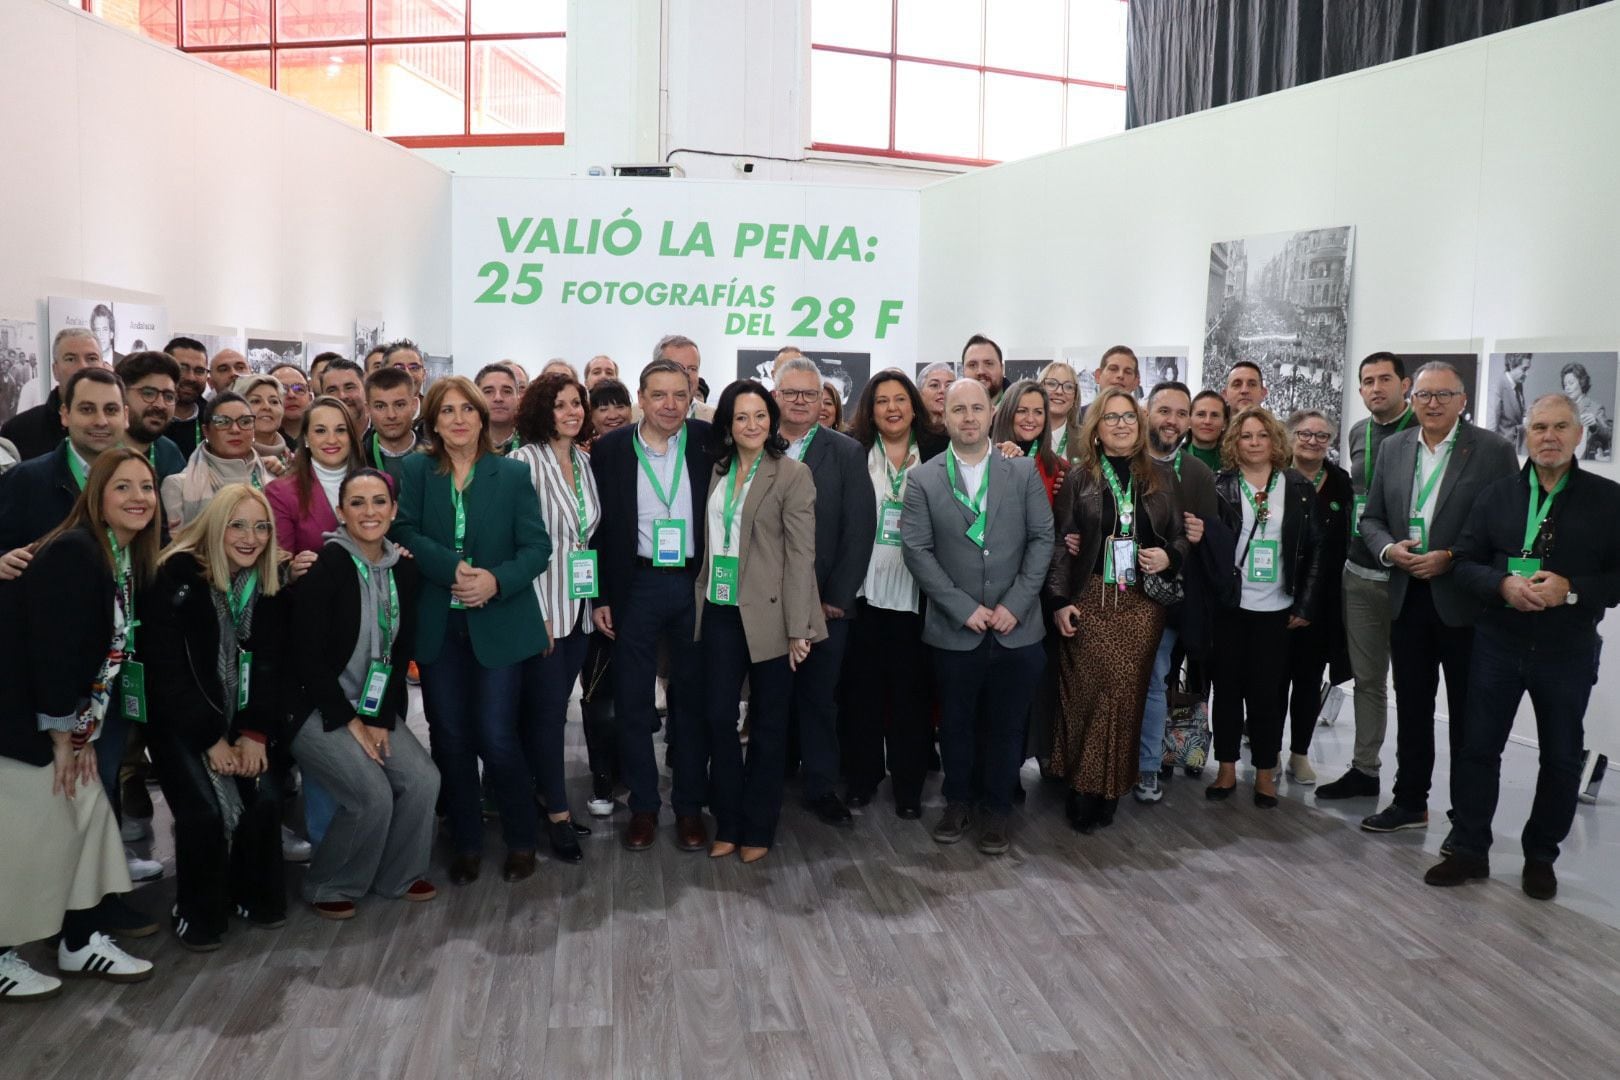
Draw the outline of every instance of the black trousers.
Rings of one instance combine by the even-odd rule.
[[[1225,608],[1217,614],[1214,652],[1212,722],[1215,759],[1222,764],[1238,762],[1246,718],[1250,740],[1251,760],[1256,769],[1273,769],[1278,765],[1283,727],[1283,700],[1288,677],[1289,653],[1288,611],[1264,612]]]
[[[1435,706],[1440,676],[1444,672],[1449,714],[1448,732],[1451,762],[1459,761],[1466,727],[1468,688],[1474,629],[1445,626],[1434,607],[1430,582],[1413,579],[1409,581],[1402,608],[1391,623],[1390,649],[1397,708],[1397,771],[1393,791],[1394,804],[1414,812],[1426,811],[1435,759]]]
[[[589,635],[581,678],[582,689],[581,712],[590,770],[594,774],[606,775],[615,780],[619,777],[617,742],[618,737],[613,702],[613,688],[611,667],[613,640],[598,632]]]
[[[793,678],[787,655],[752,663],[739,608],[704,602],[701,650],[708,736],[712,749],[709,805],[716,821],[715,840],[748,846],[769,847],[773,842],[783,800],[787,718]],[[745,676],[753,689],[749,715],[749,741],[745,757],[738,733],[739,703]]]
[[[815,644],[807,658],[792,675],[791,722],[797,731],[804,799],[811,800],[833,793],[840,771],[838,691],[853,619],[827,620],[828,638]]]
[[[160,786],[174,818],[177,879],[176,902],[180,917],[216,933],[224,933],[233,904],[244,906],[258,918],[279,917],[287,910],[280,833],[281,788],[274,765],[256,779],[233,778],[244,808],[228,845],[222,815],[202,755],[187,748],[171,733],[158,726],[149,726],[146,737]]]
[[[1288,632],[1288,677],[1283,687],[1285,707],[1289,716],[1290,753],[1307,755],[1323,700],[1322,681],[1329,662],[1329,650],[1333,635],[1328,626],[1314,621],[1308,626]]]
[[[932,695],[932,664],[929,651],[922,641],[923,615],[875,607],[859,599],[846,656],[841,717],[847,775],[851,789],[869,792],[890,774],[896,804],[916,806],[920,801],[932,740],[930,706]]]

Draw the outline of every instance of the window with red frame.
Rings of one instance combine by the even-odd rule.
[[[1125,130],[1126,0],[811,0],[811,149],[972,164],[987,164],[1034,154]]]
[[[86,10],[409,146],[559,144],[563,141],[566,45],[566,0],[80,0]]]

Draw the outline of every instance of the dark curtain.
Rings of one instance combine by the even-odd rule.
[[[1602,0],[1222,0],[1130,0],[1128,18],[1127,127],[1135,127],[1399,59],[1606,2]]]

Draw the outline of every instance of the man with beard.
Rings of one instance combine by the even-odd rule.
[[[1147,402],[1150,456],[1167,467],[1176,502],[1182,513],[1186,537],[1192,550],[1181,571],[1186,599],[1170,609],[1155,658],[1145,703],[1139,749],[1139,778],[1132,794],[1138,802],[1153,803],[1161,799],[1160,770],[1163,759],[1163,738],[1167,715],[1167,684],[1180,653],[1199,658],[1207,654],[1212,642],[1214,607],[1210,571],[1223,548],[1226,567],[1232,564],[1233,534],[1220,520],[1213,472],[1181,444],[1191,426],[1192,396],[1189,388],[1176,380],[1157,384]]]
[[[203,401],[209,387],[208,372],[208,360],[204,344],[192,338],[182,336],[171,339],[163,350],[175,360],[179,371],[175,386],[176,401],[169,427],[165,434],[187,460],[202,440],[200,414]]]
[[[168,476],[181,472],[186,465],[186,458],[166,433],[172,422],[178,398],[179,366],[172,356],[159,351],[142,351],[125,356],[114,369],[124,386],[125,401],[128,408],[128,427],[123,444],[146,455],[157,473],[159,483]]]
[[[961,377],[977,381],[986,388],[993,409],[1009,383],[1005,376],[1002,350],[994,341],[981,334],[975,334],[968,339],[961,356]]]
[[[283,418],[281,433],[291,453],[299,448],[298,436],[301,429],[303,415],[313,398],[309,380],[300,367],[289,362],[283,362],[272,368],[268,373],[282,385],[282,396]]]
[[[85,367],[104,367],[107,363],[93,333],[84,327],[69,327],[57,332],[52,345],[52,378],[55,385],[43,403],[19,414],[0,427],[0,436],[12,442],[24,461],[49,454],[62,444],[66,431],[61,420],[62,388],[77,371]]]

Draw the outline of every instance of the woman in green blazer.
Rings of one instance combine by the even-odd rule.
[[[532,582],[545,569],[552,550],[526,466],[494,455],[489,442],[487,404],[469,379],[452,375],[434,382],[421,413],[431,437],[430,450],[404,460],[398,515],[389,536],[412,553],[420,570],[421,591],[414,657],[420,667],[424,704],[453,847],[450,880],[459,885],[475,880],[479,872],[483,830],[478,760],[482,759],[508,849],[504,875],[510,882],[533,874],[538,822],[532,779],[526,766],[519,734],[521,665],[550,646]]]

